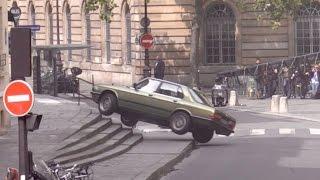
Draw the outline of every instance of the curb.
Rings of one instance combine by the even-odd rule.
[[[249,112],[259,114],[268,115],[272,115],[282,117],[286,117],[295,119],[299,119],[309,121],[316,122],[320,122],[320,120],[313,119],[311,118],[303,117],[303,115],[299,116],[300,115],[296,116],[298,115],[293,115],[286,113],[282,114],[278,113],[266,112],[260,112],[252,110],[246,109],[240,109],[227,107],[227,109],[236,110],[234,111]]]
[[[174,166],[178,163],[180,162],[193,150],[195,146],[195,142],[193,141],[192,141],[188,143],[188,145],[179,153],[175,154],[175,155],[172,159],[167,162],[165,162],[166,160],[164,159],[157,163],[159,163],[164,164],[160,167],[151,167],[147,170],[141,174],[135,177],[134,179],[139,180],[143,179],[150,180],[160,179],[163,176],[169,173]]]

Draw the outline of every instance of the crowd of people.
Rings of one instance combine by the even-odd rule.
[[[320,95],[319,85],[320,75],[320,64],[313,64],[313,65],[305,63],[298,64],[294,66],[283,66],[279,67],[267,66],[260,66],[260,59],[257,59],[256,64],[256,69],[254,73],[254,77],[256,85],[256,94],[257,98],[267,98],[273,95],[278,94],[282,94],[289,98],[293,98],[299,96],[304,99],[308,93],[310,92],[311,97],[316,97]]]

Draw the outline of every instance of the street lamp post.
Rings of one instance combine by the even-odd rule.
[[[143,76],[144,78],[149,77],[151,77],[151,71],[149,59],[149,51],[146,47],[145,50],[145,65],[143,69]],[[145,13],[144,22],[145,20],[144,27],[144,34],[147,34],[148,32],[148,27],[147,20],[148,22],[147,11],[147,0],[145,0],[144,7],[145,5]]]

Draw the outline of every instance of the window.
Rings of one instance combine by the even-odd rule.
[[[52,7],[50,3],[48,1],[46,8],[46,21],[47,23],[46,22],[47,29],[46,27],[47,31],[47,43],[49,44],[53,44],[53,20]]]
[[[122,54],[123,62],[125,62],[127,64],[131,64],[131,25],[131,16],[129,6],[127,3],[124,3],[123,5],[121,19],[122,34],[121,32],[122,44],[121,43],[122,48]]]
[[[85,5],[85,1],[84,1],[82,9],[82,19],[84,27],[83,30],[84,28],[83,36],[84,42],[86,45],[91,46],[91,28],[90,13],[86,10]],[[91,48],[86,48],[86,52],[85,55],[86,61],[91,61]]]
[[[110,63],[111,59],[111,44],[110,40],[111,42],[110,33],[110,23],[106,21],[105,24],[105,54],[106,62],[109,63]]]
[[[129,9],[126,14],[126,25],[127,39],[126,37],[127,41],[127,64],[131,64],[131,15]]]
[[[320,7],[319,3],[315,2],[314,2],[300,8],[300,9],[297,14],[297,18],[295,20],[295,24],[296,54],[299,55],[307,54],[317,52],[319,52],[320,48]]]
[[[174,97],[179,98],[183,98],[183,93],[181,89],[182,88],[177,85],[166,83],[162,83],[160,87],[157,91],[157,93],[165,95]]]
[[[144,80],[137,85],[137,89],[138,89],[145,92],[150,93],[151,93],[155,92],[158,88],[161,82],[159,81],[154,80],[150,79],[145,79],[147,80]]]
[[[213,64],[230,63],[235,63],[235,17],[231,8],[226,5],[222,3],[215,3],[209,7],[206,13],[205,31],[206,31],[205,49],[206,53],[206,62],[210,64],[215,63]]]
[[[33,25],[37,24],[36,23],[35,20],[36,22],[36,15],[34,6],[32,2],[29,4],[29,15],[28,19],[30,24]],[[36,43],[36,33],[34,32],[32,32],[32,44],[35,45]]]
[[[210,106],[210,104],[206,98],[199,92],[196,91],[192,89],[189,89],[189,91],[192,97],[195,102],[209,106]]]
[[[64,14],[65,18],[64,16],[64,23],[65,21],[64,25],[65,31],[64,29],[66,41],[67,44],[71,44],[72,43],[71,34],[71,12],[69,4],[66,4],[65,7]],[[71,61],[72,59],[72,51],[70,50],[68,50],[68,58],[67,56],[68,61]]]

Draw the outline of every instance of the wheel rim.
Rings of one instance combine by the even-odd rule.
[[[111,108],[112,104],[111,98],[109,97],[104,96],[104,98],[103,96],[100,102],[100,109],[103,111],[107,111]]]
[[[173,120],[173,124],[172,124],[174,129],[179,130],[177,131],[184,129],[185,126],[187,122],[186,118],[182,115],[177,115]]]

